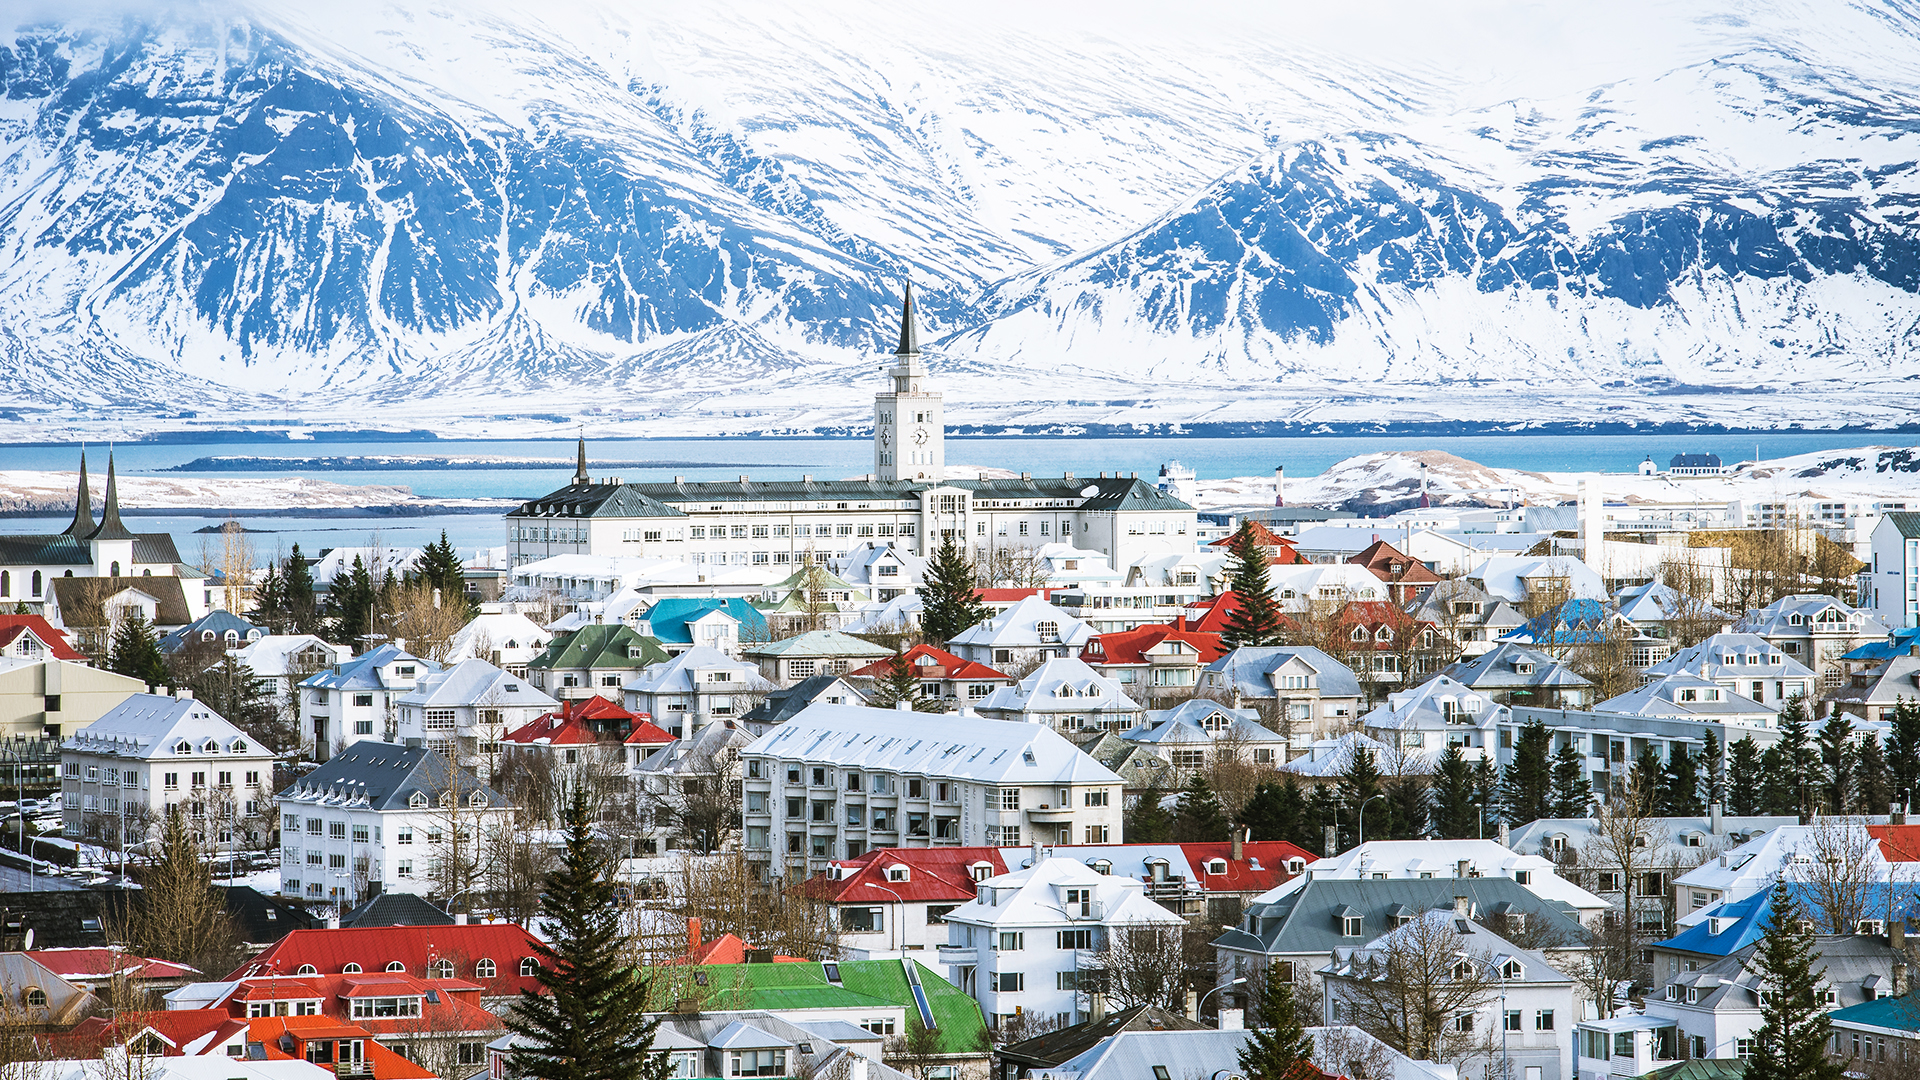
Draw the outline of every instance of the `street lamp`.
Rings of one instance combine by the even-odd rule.
[[[1196,1018],[1201,1011],[1207,998],[1222,990],[1238,986],[1244,986],[1247,982],[1246,976],[1239,976],[1227,983],[1218,985],[1203,994],[1198,1000],[1195,1007]]]
[[[1356,840],[1356,847],[1364,843],[1364,812],[1367,805],[1377,799],[1385,797],[1385,792],[1366,798],[1360,806],[1357,817]]]
[[[1462,954],[1464,960],[1478,963],[1488,968],[1501,981],[1499,1022],[1501,1032],[1503,1080],[1511,1080],[1511,1066],[1508,1045],[1508,987],[1503,965],[1497,965],[1490,959],[1484,959]]]

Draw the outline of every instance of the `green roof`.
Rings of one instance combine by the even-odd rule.
[[[901,960],[838,961],[842,985],[829,984],[819,962],[709,965],[699,969],[709,976],[705,1006],[714,1010],[757,1010],[855,1008],[880,1006],[905,1007],[909,1020],[919,1014]],[[941,1054],[979,1054],[986,1025],[978,1003],[919,961],[913,961],[935,1022]],[[674,975],[673,969],[662,969],[657,975]]]
[[[544,652],[529,662],[529,668],[554,669],[641,668],[670,658],[658,641],[622,624],[590,624],[570,633],[556,637]]]
[[[1884,519],[1896,529],[1903,538],[1915,538],[1920,537],[1920,513],[1908,511],[1885,512]]]
[[[894,655],[894,651],[842,632],[833,630],[816,630],[773,642],[755,645],[742,651],[747,655],[770,657],[780,656],[857,657],[885,658]]]
[[[1897,997],[1882,997],[1828,1013],[1831,1021],[1920,1033],[1920,1000],[1909,994]]]

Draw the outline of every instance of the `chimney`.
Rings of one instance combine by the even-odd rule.
[[[850,1055],[848,1074],[848,1080],[867,1080],[868,1074],[868,1060],[857,1052]]]
[[[1727,867],[1729,864],[1729,860],[1727,855],[1723,854],[1719,856],[1719,866],[1723,868]]]
[[[1456,894],[1453,899],[1454,916],[1464,919],[1470,917],[1470,905],[1469,898],[1463,894]]]
[[[1030,843],[1030,866],[1038,866],[1043,857],[1043,849],[1037,838]]]
[[[325,923],[327,929],[334,930],[340,929],[340,916],[338,908],[333,908],[328,911]]]
[[[1244,846],[1250,832],[1250,828],[1245,826],[1237,826],[1232,830],[1231,839],[1232,843],[1231,852],[1231,858],[1235,863],[1244,860]]]
[[[1465,859],[1459,859],[1456,864],[1456,878],[1464,879],[1468,876],[1469,860]]]
[[[1198,992],[1189,988],[1186,992],[1184,1014],[1188,1020],[1198,1020]]]
[[[1499,825],[1497,838],[1500,845],[1504,847],[1510,847],[1509,838],[1509,827],[1507,823],[1503,822]]]
[[[1323,851],[1326,856],[1331,857],[1339,853],[1337,827],[1329,824],[1325,829],[1325,834]]]
[[[1906,824],[1906,815],[1904,807],[1901,803],[1890,803],[1889,823],[1895,825],[1902,825]]]
[[[1710,803],[1709,810],[1710,833],[1717,836],[1722,834],[1724,826],[1722,815],[1723,813],[1722,804],[1717,802]]]
[[[1222,1031],[1238,1031],[1244,1029],[1244,1010],[1237,1007],[1233,1008],[1221,1007],[1218,1013],[1218,1029]]]
[[[749,483],[750,479],[748,474],[739,474],[739,482],[744,485]]]
[[[1097,1022],[1105,1018],[1107,1011],[1107,999],[1105,993],[1095,992],[1090,994],[1089,1005],[1089,1021]]]
[[[698,952],[702,944],[702,919],[696,916],[688,919],[687,928],[688,952],[690,956]]]
[[[1275,498],[1274,503],[1275,507],[1284,507],[1284,466],[1275,466]]]
[[[1904,918],[1889,919],[1889,944],[1895,951],[1905,951],[1906,945],[1905,941],[1906,931]]]
[[[814,477],[810,474],[803,474],[803,483],[812,483]]]
[[[460,926],[468,925],[469,919],[469,915],[464,912],[454,914],[455,925]]]
[[[1907,990],[1907,965],[1903,963],[1895,963],[1892,967],[1893,993],[1895,997],[1905,997]]]
[[[914,711],[912,703],[909,700],[903,699],[895,703],[894,707],[896,711],[901,711],[910,712]]]

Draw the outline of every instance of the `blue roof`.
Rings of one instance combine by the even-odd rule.
[[[441,671],[441,664],[415,657],[392,644],[383,644],[363,655],[316,674],[302,682],[302,686],[333,689],[384,689],[377,669],[396,660],[411,660],[418,666],[420,675]]]
[[[1706,956],[1725,957],[1756,943],[1771,925],[1772,889],[1767,889],[1743,899],[1721,904],[1707,910],[1705,918],[1655,947]],[[1912,883],[1895,883],[1868,883],[1869,896],[1863,911],[1887,910],[1891,903],[1897,908],[1895,914],[1909,916],[1920,911],[1920,894]],[[1820,919],[1823,909],[1818,893],[1804,882],[1785,885],[1810,918]],[[1710,933],[1711,919],[1734,919],[1717,934]],[[1900,894],[1889,895],[1897,887]]]
[[[1591,599],[1570,599],[1554,610],[1535,617],[1502,637],[1500,641],[1521,642],[1529,644],[1576,645],[1606,643],[1608,636],[1608,611],[1599,601]]]
[[[266,628],[252,624],[225,609],[213,609],[199,619],[161,637],[159,643],[163,652],[171,653],[177,651],[191,641],[200,640],[203,632],[211,632],[214,636],[213,640],[223,639],[228,630],[234,632],[242,645],[247,642],[249,633],[265,635]]]
[[[1890,639],[1868,642],[1842,655],[1842,660],[1882,663],[1901,655],[1906,655],[1911,647],[1920,645],[1920,627],[1908,627],[1891,630]]]
[[[1831,1021],[1864,1025],[1897,1030],[1920,1032],[1920,1009],[1916,1009],[1912,998],[1887,996],[1834,1011],[1828,1014]]]
[[[768,625],[760,611],[741,597],[724,598],[667,598],[659,600],[648,612],[646,617],[652,628],[652,637],[665,644],[693,644],[693,637],[687,623],[715,610],[723,611],[739,623],[739,640],[767,640],[770,636]]]

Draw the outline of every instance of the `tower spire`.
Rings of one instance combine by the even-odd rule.
[[[96,541],[105,540],[131,540],[135,537],[123,524],[118,506],[116,473],[113,455],[110,451],[104,503],[100,525],[89,534],[87,539]]]
[[[578,443],[576,473],[573,479],[574,484],[583,485],[589,482],[585,441],[582,433]]]
[[[917,337],[913,309],[913,297],[910,279],[905,283],[899,340],[895,355],[900,356],[918,355]]]
[[[78,488],[74,518],[65,535],[78,539],[85,539],[91,534],[95,527],[90,505],[90,492],[84,447],[81,452]]]

